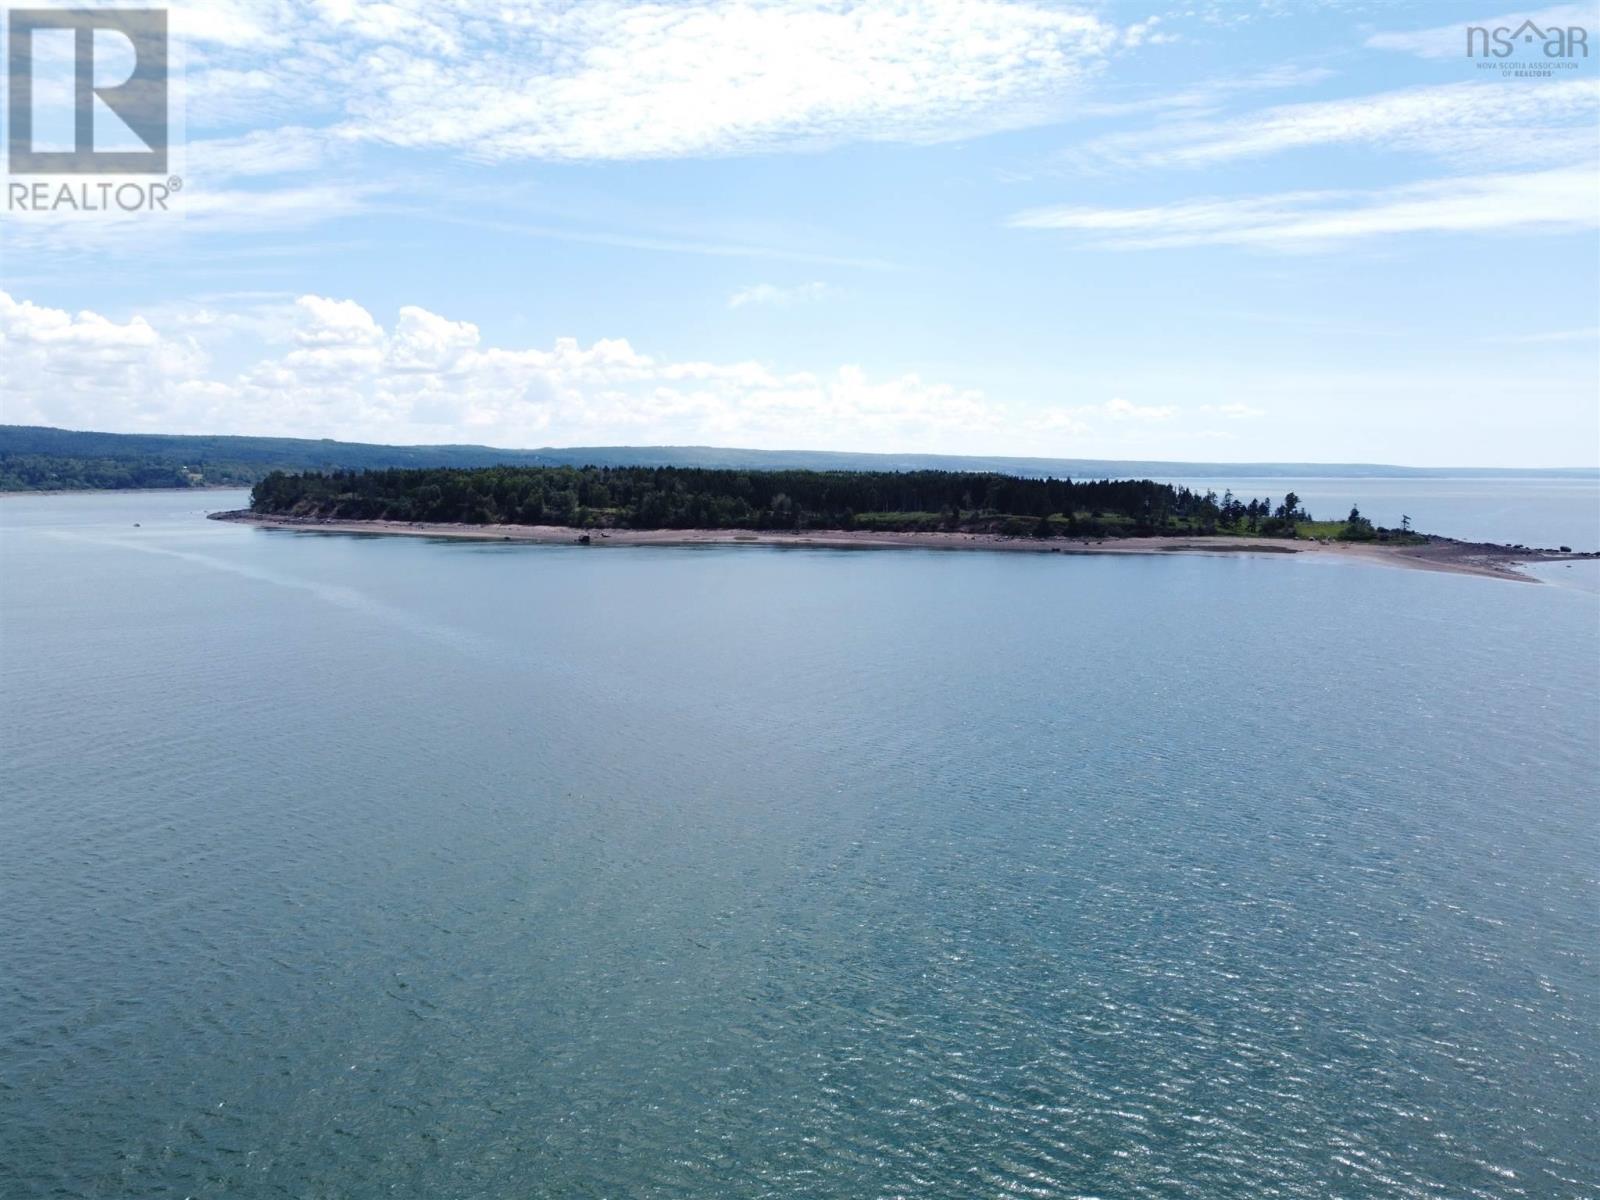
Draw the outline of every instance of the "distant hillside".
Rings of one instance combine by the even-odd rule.
[[[0,427],[0,491],[202,487],[253,484],[274,470],[294,471],[407,467],[470,467],[506,464],[550,465],[567,460],[550,460],[539,453],[468,446],[403,447],[290,438],[103,433],[8,425]]]
[[[399,446],[285,438],[80,432],[44,427],[0,425],[0,491],[172,488],[254,484],[275,469],[290,472],[396,468],[465,468],[489,466],[673,466],[730,469],[896,471],[932,470],[1000,473],[1030,478],[1204,478],[1220,481],[1239,478],[1507,476],[1512,474],[1596,478],[1597,470],[1525,471],[1478,468],[1413,468],[1374,464],[1259,463],[1205,463],[904,454],[869,454],[798,450],[774,451],[693,446],[578,447],[513,450],[471,445]]]

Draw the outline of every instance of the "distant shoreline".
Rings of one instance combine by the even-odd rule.
[[[1182,535],[1094,539],[1009,537],[992,533],[817,530],[800,533],[739,529],[579,529],[568,526],[442,523],[285,517],[235,510],[208,514],[211,519],[295,532],[414,537],[553,545],[628,546],[696,546],[745,545],[775,547],[849,549],[910,549],[1070,554],[1300,554],[1533,583],[1540,581],[1515,569],[1523,563],[1590,559],[1594,554],[1556,552],[1432,537],[1426,544],[1397,546],[1369,543],[1340,543],[1304,540]]]
[[[132,487],[122,488],[96,487],[72,488],[0,489],[0,500],[34,496],[152,494],[200,493],[222,491],[248,491],[251,485],[247,483],[220,483],[183,486]]]

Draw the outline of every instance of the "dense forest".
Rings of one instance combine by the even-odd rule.
[[[563,525],[578,528],[807,530],[832,529],[995,532],[1015,536],[1146,536],[1161,533],[1231,533],[1291,537],[1312,519],[1292,492],[1275,505],[1271,499],[1244,499],[1144,480],[1031,479],[995,473],[947,472],[742,471],[692,468],[580,467],[390,470],[269,475],[252,490],[252,510],[262,514],[330,519]],[[1387,537],[1353,511],[1349,522],[1318,536]]]
[[[0,456],[0,491],[50,491],[190,488],[208,486],[245,486],[261,478],[268,470],[230,462],[173,462],[141,456],[97,458],[15,454],[4,454]]]

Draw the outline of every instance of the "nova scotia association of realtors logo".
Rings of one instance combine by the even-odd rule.
[[[1468,26],[1466,30],[1466,54],[1481,69],[1498,70],[1507,77],[1551,77],[1559,72],[1574,71],[1589,57],[1589,30],[1582,26],[1538,25],[1530,19],[1517,26]]]
[[[171,76],[167,13],[165,9],[10,9],[6,23],[6,211],[15,214],[44,213],[66,214],[168,212],[183,181],[169,172],[172,143]]]

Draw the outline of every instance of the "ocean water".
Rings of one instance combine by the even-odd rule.
[[[1263,557],[1092,557],[793,550],[539,547],[279,533],[202,521],[237,496],[173,493],[0,500],[0,1197],[1591,1197],[1600,1193],[1597,1117],[1600,600],[1584,591],[1349,563]]]

